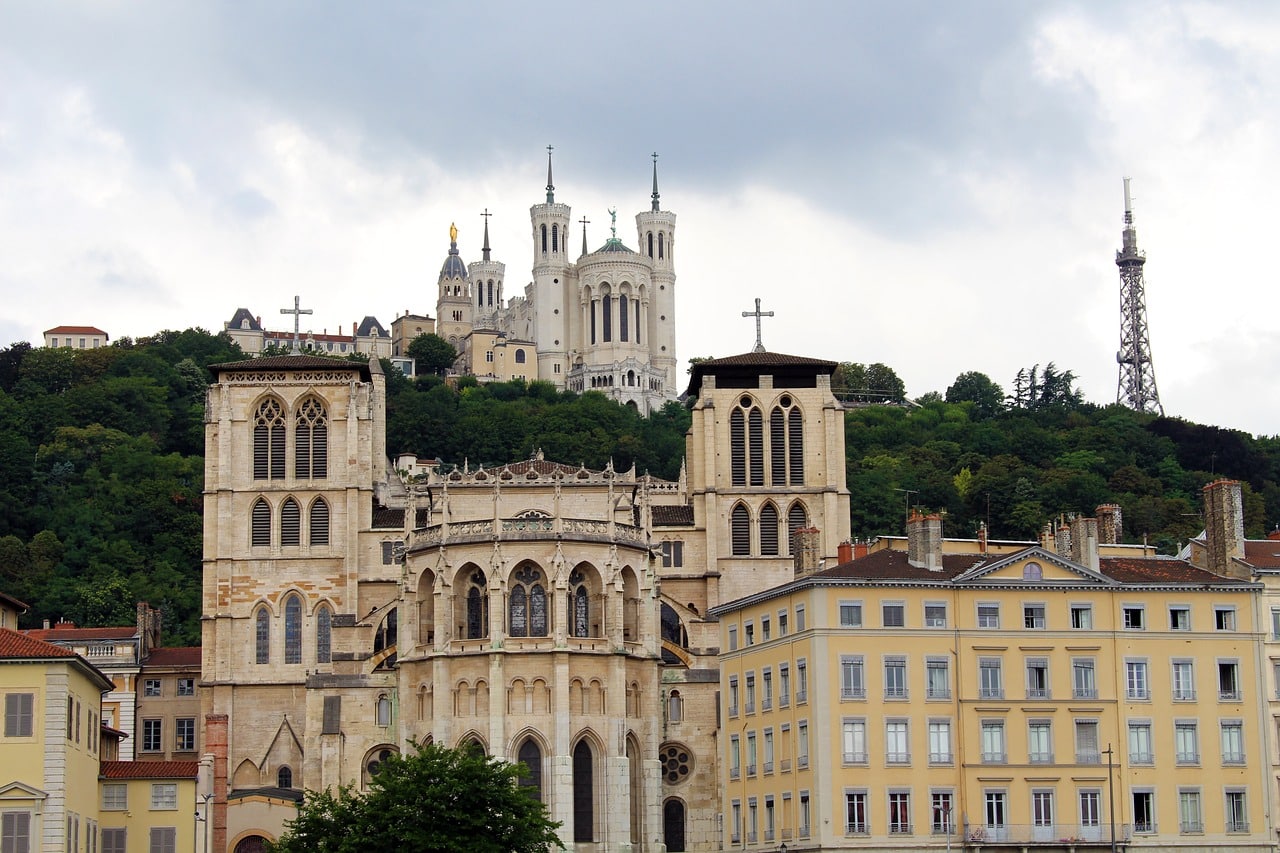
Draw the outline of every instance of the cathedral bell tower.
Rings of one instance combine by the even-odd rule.
[[[472,285],[474,300],[473,326],[477,328],[498,329],[498,322],[496,316],[503,306],[503,283],[505,276],[505,264],[492,260],[489,236],[488,219],[491,215],[487,210],[481,215],[485,218],[482,253],[482,260],[468,265],[469,278]]]
[[[548,159],[546,203],[531,206],[530,212],[534,255],[532,293],[535,310],[533,337],[537,344],[538,378],[555,384],[557,388],[563,389],[568,371],[568,299],[572,270],[568,253],[568,242],[571,211],[569,206],[555,202],[551,155],[552,147],[548,145]]]
[[[644,307],[648,320],[648,338],[652,365],[666,374],[666,390],[674,394],[677,387],[677,367],[675,343],[675,302],[674,237],[676,216],[673,212],[661,210],[657,171],[657,153],[653,153],[653,178],[650,210],[636,214],[636,221],[640,251],[652,262],[650,304]]]
[[[450,343],[456,351],[461,352],[466,338],[473,328],[473,315],[470,282],[467,269],[458,252],[457,243],[458,232],[456,225],[450,224],[450,248],[438,278],[437,325],[439,335]]]

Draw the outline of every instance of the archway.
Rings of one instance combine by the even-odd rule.
[[[578,743],[573,752],[572,764],[573,784],[573,822],[574,842],[594,842],[594,798],[593,769],[594,760],[592,749],[584,737]]]
[[[686,850],[685,837],[685,807],[682,800],[675,798],[671,798],[664,803],[663,816],[664,840],[668,853],[678,853]]]
[[[267,840],[263,836],[257,835],[250,835],[240,840],[234,847],[234,853],[265,853]]]

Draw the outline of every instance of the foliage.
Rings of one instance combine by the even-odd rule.
[[[867,403],[903,403],[906,398],[905,385],[893,369],[881,363],[867,365],[849,362],[840,362],[833,373],[832,380],[832,390],[836,397],[844,402]]]
[[[308,792],[296,818],[288,823],[283,838],[268,848],[275,853],[355,853],[359,851],[473,851],[477,853],[530,853],[562,848],[555,831],[559,825],[549,819],[545,805],[532,796],[531,788],[517,784],[520,777],[529,771],[522,765],[514,765],[467,748],[451,749],[427,743],[405,757],[394,756],[383,762],[363,795],[349,785],[337,791]]]
[[[420,374],[430,374],[443,375],[456,361],[458,353],[450,343],[438,335],[431,333],[424,333],[414,338],[406,348],[406,354],[415,360],[415,370]]]
[[[1004,393],[1000,386],[983,373],[970,371],[960,374],[952,385],[947,388],[944,400],[949,403],[969,402],[973,404],[972,408],[974,419],[981,419],[993,417],[1004,409]]]
[[[1051,408],[1078,408],[1083,402],[1083,395],[1081,391],[1073,387],[1076,377],[1072,371],[1060,372],[1052,361],[1044,367],[1041,373],[1038,363],[1029,370],[1021,369],[1015,377],[1012,393],[1008,399],[1011,407],[1036,411]]]

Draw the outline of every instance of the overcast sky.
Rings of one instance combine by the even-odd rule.
[[[587,3],[0,2],[0,344],[31,339],[57,324],[96,324],[116,338],[197,325],[216,331],[243,305],[277,329],[292,324],[278,312],[300,294],[315,331],[346,326],[370,313],[388,325],[398,312],[435,313],[435,283],[455,220],[464,261],[479,259],[482,209],[490,210],[493,255],[507,264],[507,296],[521,293],[533,262],[528,207],[544,197],[546,144],[555,144],[556,198],[589,224],[592,249],[607,237],[608,207],[619,208],[619,236],[635,248],[634,214],[649,207],[651,152],[658,151],[663,208],[676,212],[678,358],[749,351],[755,326],[740,316],[758,295],[777,318],[764,321],[769,350],[893,366],[913,396],[944,389],[964,370],[982,370],[1007,389],[1019,368],[1050,362],[1073,371],[1090,402],[1116,400],[1122,177],[1131,175],[1158,388],[1168,414],[1268,435],[1280,433],[1274,245],[1280,202],[1280,5],[1273,3],[650,2],[640,6]]]

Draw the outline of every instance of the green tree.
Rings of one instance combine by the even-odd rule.
[[[555,832],[559,824],[549,820],[546,806],[532,795],[532,788],[517,783],[528,770],[469,749],[450,749],[427,743],[405,757],[394,756],[382,763],[363,796],[349,786],[333,791],[308,792],[296,818],[287,824],[284,836],[268,849],[276,853],[359,853],[366,851],[470,851],[474,853],[531,853],[563,848]]]
[[[992,417],[1002,411],[1004,406],[1004,393],[1000,386],[983,373],[975,371],[969,371],[960,374],[951,386],[946,389],[945,400],[949,403],[969,402],[973,404],[973,414],[976,419]]]
[[[414,338],[407,347],[407,355],[415,360],[415,371],[420,374],[442,374],[450,368],[457,359],[458,354],[454,347],[437,334],[425,333]]]

